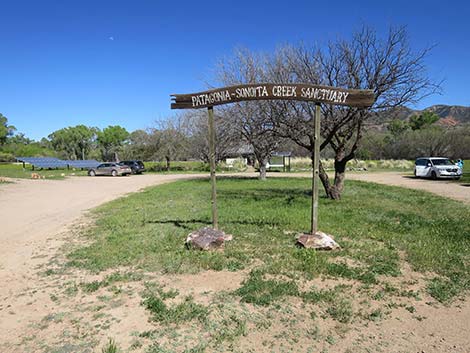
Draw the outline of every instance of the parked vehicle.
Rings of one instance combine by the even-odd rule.
[[[128,161],[123,161],[119,163],[122,165],[126,165],[130,167],[132,171],[132,174],[140,174],[144,172],[145,171],[145,167],[142,161],[138,160],[132,160]]]
[[[443,157],[422,157],[416,159],[415,163],[414,174],[417,177],[422,177],[435,179],[442,178],[460,179],[462,175],[462,169],[455,165],[450,159]]]
[[[121,165],[118,163],[109,162],[111,163],[103,163],[94,168],[89,169],[88,174],[90,176],[106,175],[117,176],[123,176],[132,174],[132,172],[131,168],[126,165]]]

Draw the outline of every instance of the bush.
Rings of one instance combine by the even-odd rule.
[[[365,160],[355,159],[348,162],[347,166],[348,170],[355,170],[378,169],[413,169],[414,162],[409,160]],[[311,170],[311,159],[303,157],[304,158],[294,157],[291,161],[291,170],[296,171]],[[321,159],[321,162],[325,170],[334,170],[334,159]]]
[[[14,162],[15,160],[15,156],[13,154],[6,152],[1,152],[0,150],[0,162]]]

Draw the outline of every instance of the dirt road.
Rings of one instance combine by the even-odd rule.
[[[75,177],[64,180],[36,180],[18,179],[13,183],[0,186],[0,222],[1,226],[0,239],[2,245],[0,249],[0,277],[3,281],[10,271],[17,272],[20,264],[31,256],[32,250],[43,242],[45,238],[58,232],[82,215],[85,211],[111,200],[146,187],[182,179],[206,177],[202,174],[182,175],[153,175],[149,174],[130,177],[109,178],[105,177],[90,178],[86,177]]]
[[[100,177],[95,178],[83,177],[75,177],[64,180],[33,180],[19,179],[10,184],[0,184],[0,284],[0,331],[6,334],[15,335],[18,330],[27,326],[29,321],[37,319],[42,311],[37,308],[30,311],[23,309],[21,315],[17,315],[13,303],[18,302],[18,297],[23,296],[34,287],[37,279],[37,268],[49,260],[64,242],[64,233],[71,224],[82,216],[86,211],[111,200],[146,187],[183,179],[207,176],[206,175],[144,175],[114,178]],[[8,315],[7,311],[15,314]]]

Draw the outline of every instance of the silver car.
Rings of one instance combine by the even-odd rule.
[[[462,175],[462,169],[453,163],[450,159],[443,157],[422,157],[416,159],[415,163],[414,174],[417,177],[423,177],[435,179],[442,178],[460,179]]]
[[[129,175],[133,172],[132,171],[127,165],[121,165],[118,163],[108,162],[110,163],[103,163],[94,168],[89,169],[88,174],[90,176],[106,175],[115,176],[120,176]]]

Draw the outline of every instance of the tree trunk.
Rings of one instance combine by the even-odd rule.
[[[266,173],[267,159],[261,159],[259,162],[260,166],[259,171],[259,179],[262,180],[266,180]]]
[[[345,175],[347,160],[343,159],[339,160],[335,160],[335,171],[334,184],[331,191],[331,198],[336,200],[340,199],[344,188],[344,183]]]
[[[330,194],[331,185],[330,182],[328,175],[323,166],[320,160],[319,167],[319,177],[321,181],[325,191],[326,195],[330,198],[332,198]],[[312,166],[313,164],[313,158],[312,160]]]
[[[341,199],[341,195],[343,191],[344,187],[344,183],[345,175],[347,160],[341,159],[343,160],[335,160],[335,175],[333,184],[331,184],[328,175],[324,169],[320,161],[319,175],[326,193],[329,199],[337,200]]]
[[[166,161],[166,167],[167,171],[170,171],[170,159],[167,155],[167,157],[165,157]]]

